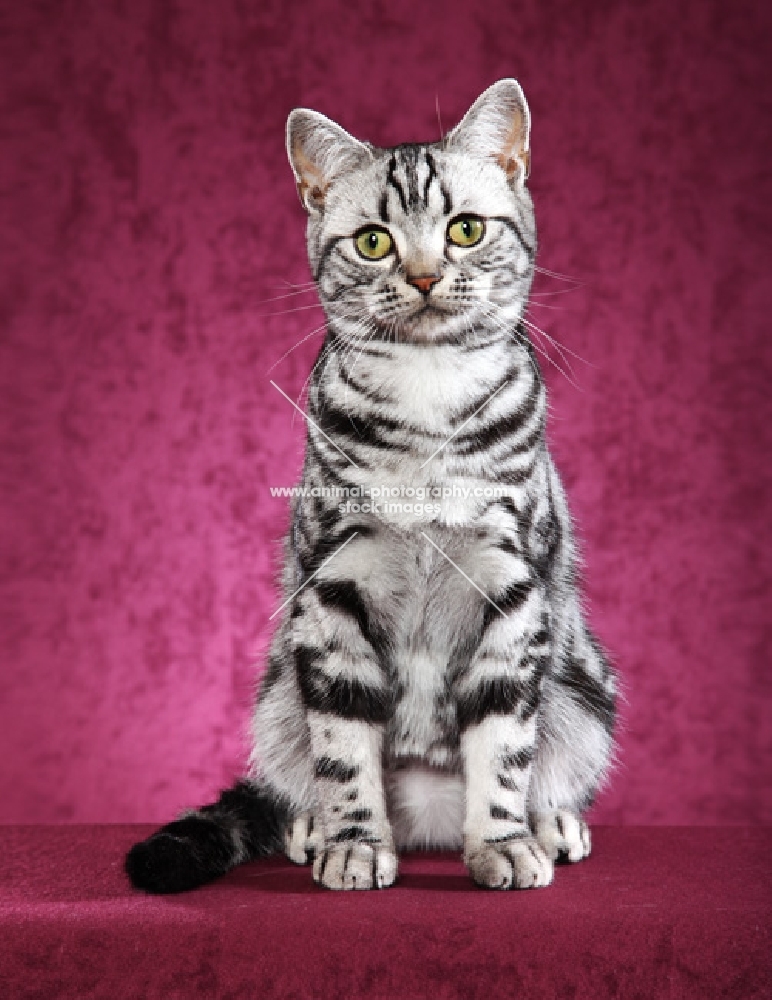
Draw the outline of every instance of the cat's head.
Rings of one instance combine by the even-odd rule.
[[[308,214],[308,253],[323,305],[341,333],[351,338],[427,342],[459,342],[498,330],[507,336],[523,312],[534,270],[535,230],[532,201],[525,185],[529,166],[529,110],[518,82],[505,78],[484,92],[457,126],[440,142],[379,149],[357,140],[325,116],[306,109],[294,109],[287,122],[287,147],[301,200]]]

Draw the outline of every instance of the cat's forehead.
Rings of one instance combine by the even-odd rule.
[[[442,144],[407,144],[388,149],[373,149],[370,163],[337,179],[331,187],[328,198],[329,222],[352,229],[369,222],[379,222],[384,225],[421,224],[428,219],[437,219],[465,213],[489,216],[508,214],[515,198],[503,172],[494,162],[443,148]]]

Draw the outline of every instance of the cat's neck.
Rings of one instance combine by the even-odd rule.
[[[521,332],[509,336],[498,338],[472,350],[465,344],[414,344],[407,342],[372,342],[360,345],[347,345],[329,333],[323,351],[329,352],[329,358],[320,368],[318,378],[340,400],[342,383],[349,383],[344,388],[344,400],[355,410],[360,410],[363,402],[361,390],[365,390],[383,412],[409,425],[441,433],[450,433],[474,412],[475,405],[485,400],[508,380],[516,379],[522,375],[540,380],[540,374],[529,344]]]

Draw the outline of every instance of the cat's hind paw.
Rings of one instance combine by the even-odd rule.
[[[580,816],[568,809],[558,809],[539,813],[532,817],[532,824],[536,838],[544,851],[551,860],[567,860],[571,862],[577,862],[588,856],[591,850],[591,840],[589,826]]]
[[[553,864],[535,838],[530,837],[495,843],[485,843],[465,852],[464,859],[468,869],[475,883],[483,887],[495,889],[504,889],[515,888],[521,889],[542,887],[550,884],[553,877]]]
[[[330,889],[339,890],[380,889],[392,885],[396,878],[398,861],[393,848],[363,843],[334,844],[320,850],[315,858],[313,872],[314,881]]]
[[[323,838],[320,824],[316,822],[313,814],[309,811],[301,814],[294,819],[287,827],[284,834],[284,849],[286,856],[296,864],[305,865],[311,863],[319,852],[323,843]]]

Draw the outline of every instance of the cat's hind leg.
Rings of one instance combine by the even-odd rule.
[[[551,860],[579,861],[588,856],[591,849],[590,831],[580,814],[590,805],[608,770],[613,752],[613,729],[615,710],[615,681],[611,669],[591,636],[580,623],[554,673],[545,678],[539,722],[539,733],[528,795],[528,811],[531,827],[541,847]]]
[[[531,825],[537,841],[551,861],[562,860],[577,862],[588,856],[591,850],[591,840],[589,826],[577,813],[569,809],[554,809],[531,815]]]

